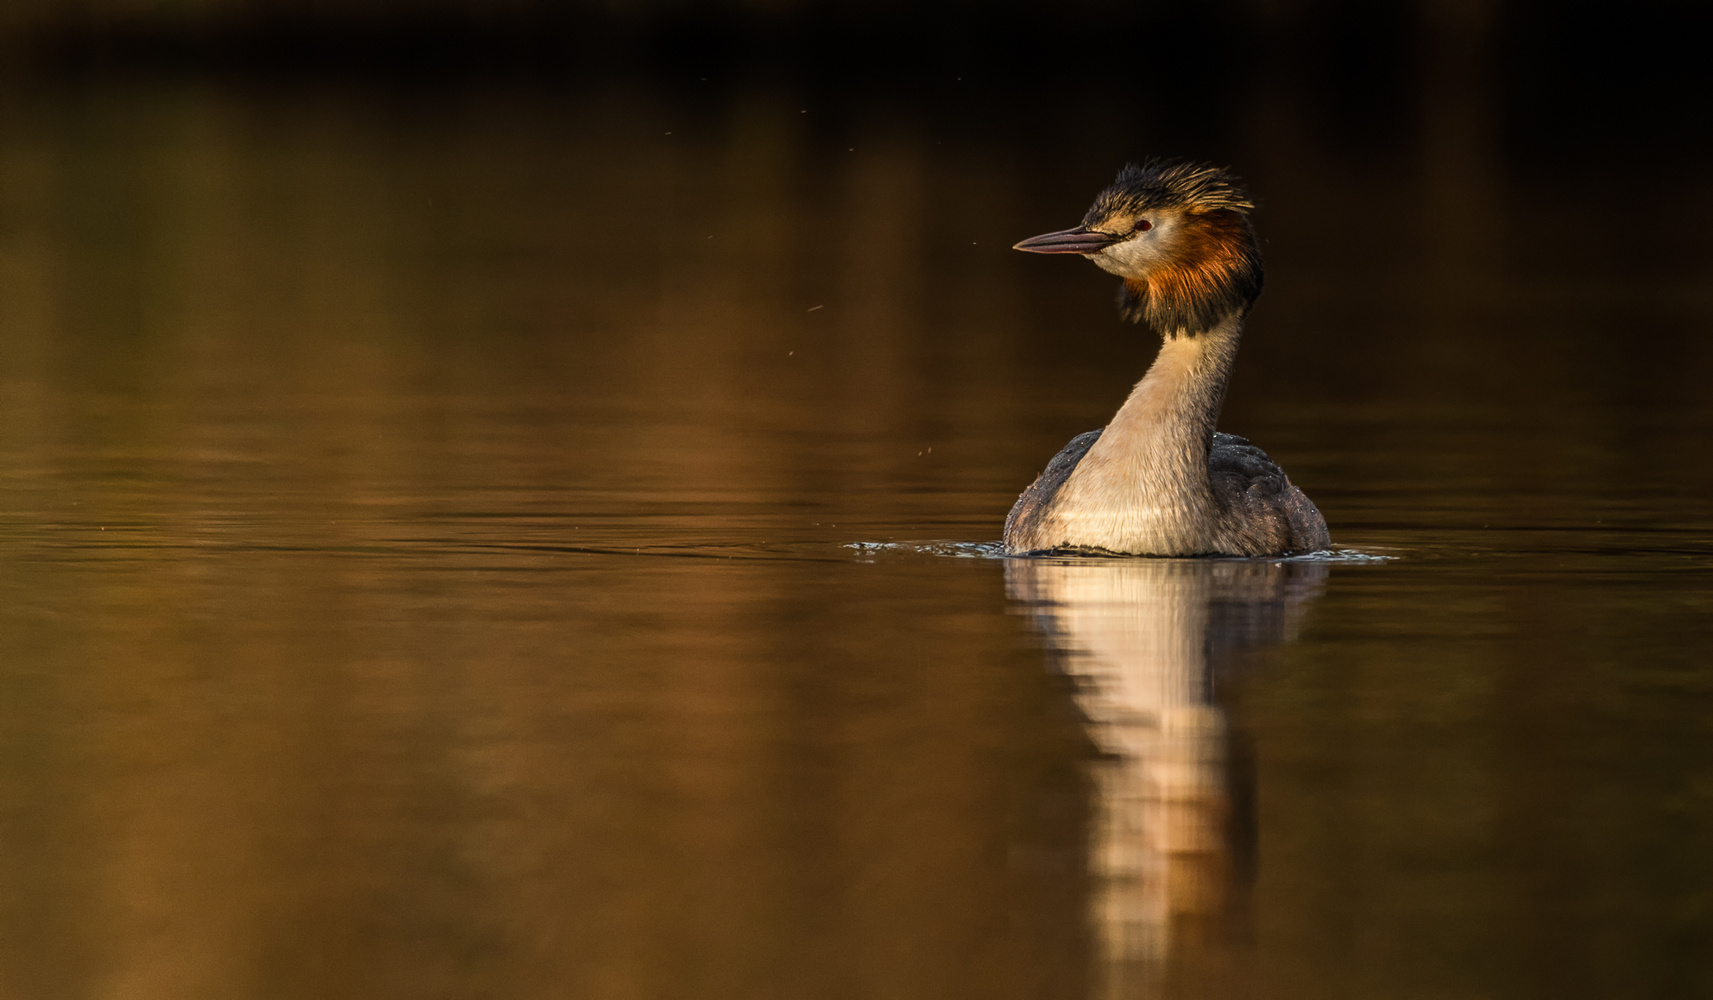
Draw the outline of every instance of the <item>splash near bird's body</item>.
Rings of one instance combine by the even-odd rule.
[[[1315,551],[1330,544],[1320,511],[1266,454],[1243,438],[1214,430],[1245,319],[1263,286],[1260,252],[1249,215],[1254,206],[1227,170],[1193,163],[1151,161],[1126,167],[1097,198],[1079,227],[1022,240],[1015,249],[1043,253],[1077,253],[1122,279],[1118,304],[1123,318],[1148,325],[1162,337],[1161,353],[1107,426],[1075,437],[1020,497],[1006,520],[1004,542],[1010,553],[1071,550],[1158,556],[1218,555],[1261,556]]]

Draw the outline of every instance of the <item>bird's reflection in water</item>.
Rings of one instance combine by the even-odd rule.
[[[1305,607],[1323,588],[1327,564],[1289,560],[1135,559],[1019,559],[1007,564],[1008,591],[1048,637],[1058,663],[1076,681],[1075,698],[1101,756],[1093,766],[1094,810],[1089,854],[1093,888],[1089,909],[1102,958],[1095,979],[1104,998],[1152,994],[1174,959],[1192,940],[1230,928],[1252,868],[1254,789],[1216,696],[1216,681],[1229,676],[1246,650],[1290,640]]]

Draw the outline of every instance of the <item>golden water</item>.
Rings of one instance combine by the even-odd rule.
[[[899,108],[857,106],[827,125],[810,99],[762,89],[696,102],[638,88],[565,93],[234,92],[167,84],[52,91],[0,106],[0,997],[1121,997],[1687,997],[1713,990],[1713,513],[1709,513],[1713,296],[1685,235],[1713,204],[1705,170],[1675,178],[1675,224],[1606,197],[1597,163],[1519,175],[1453,94],[1409,154],[1376,164],[1285,138],[1304,125],[1283,95],[1222,146],[1261,193],[1270,285],[1252,321],[1222,425],[1267,447],[1321,506],[1342,546],[1388,560],[1318,563],[1008,563],[986,552],[1014,495],[1068,437],[1101,424],[1150,357],[1148,337],[1112,317],[1110,280],[1081,263],[1010,253],[1016,238],[1074,223],[1133,137],[1070,158],[946,136]],[[1649,235],[1664,252],[1617,261],[1585,240],[1588,225]]]

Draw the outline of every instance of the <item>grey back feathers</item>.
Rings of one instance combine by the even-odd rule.
[[[1215,431],[1211,444],[1208,464],[1210,484],[1229,517],[1245,522],[1248,541],[1262,552],[1309,552],[1326,548],[1331,542],[1323,517],[1309,498],[1290,482],[1283,470],[1261,449],[1242,436]]]

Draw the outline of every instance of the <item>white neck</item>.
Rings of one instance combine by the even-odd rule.
[[[1180,334],[1166,339],[1157,358],[1061,489],[1053,504],[1052,515],[1063,545],[1184,556],[1213,551],[1217,515],[1208,476],[1209,447],[1240,338],[1243,317],[1234,314],[1211,330],[1191,336]]]

